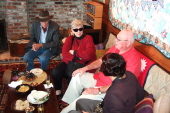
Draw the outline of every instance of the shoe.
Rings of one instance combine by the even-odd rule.
[[[61,90],[56,90],[56,95],[61,95]]]
[[[63,96],[62,92],[60,95],[56,95],[56,97],[60,102]]]

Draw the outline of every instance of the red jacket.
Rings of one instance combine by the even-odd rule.
[[[68,61],[72,61],[74,57],[74,55],[70,54],[69,51],[70,50],[74,50],[76,51],[76,55],[75,56],[81,58],[81,60],[77,60],[77,62],[84,64],[87,60],[88,61],[88,65],[89,64],[94,61],[96,60],[96,53],[95,55],[96,51],[95,47],[92,37],[90,35],[86,35],[85,37],[80,40],[81,39],[78,39],[74,38],[73,44],[72,42],[73,36],[71,36],[67,37],[67,38],[62,48],[62,54],[63,58],[62,61],[68,64]],[[90,70],[89,72],[91,72]],[[92,72],[94,72],[93,70]]]

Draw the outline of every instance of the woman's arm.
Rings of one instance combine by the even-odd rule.
[[[80,44],[81,43],[79,47],[79,50],[76,50],[76,55],[75,53],[76,57],[78,57],[86,61],[89,61],[95,58],[93,57],[96,57],[96,52],[95,45],[91,36],[87,35],[81,40]]]
[[[69,52],[71,49],[72,40],[72,36],[71,36],[67,37],[67,38],[62,48],[62,53],[63,59],[66,59],[68,61],[72,61],[72,60],[74,57],[74,55]]]

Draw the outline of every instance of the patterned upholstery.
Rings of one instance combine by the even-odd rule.
[[[151,94],[146,97],[135,106],[135,113],[153,113],[153,105],[154,103],[153,102],[154,98],[153,100],[153,95]]]
[[[115,41],[116,37],[114,34],[110,33],[108,39],[106,39],[104,43],[105,47],[105,49],[109,49],[110,48],[114,45],[115,45]]]
[[[149,70],[149,74],[147,78],[146,82],[144,86],[144,89],[149,93],[153,94],[154,98],[155,99],[157,100],[160,96],[166,92],[170,95],[170,74],[167,73],[163,70],[157,65],[155,65]]]

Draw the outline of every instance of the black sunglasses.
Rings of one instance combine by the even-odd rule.
[[[80,29],[73,29],[74,32],[78,32],[78,30],[81,31],[83,31],[83,28],[78,28]]]

